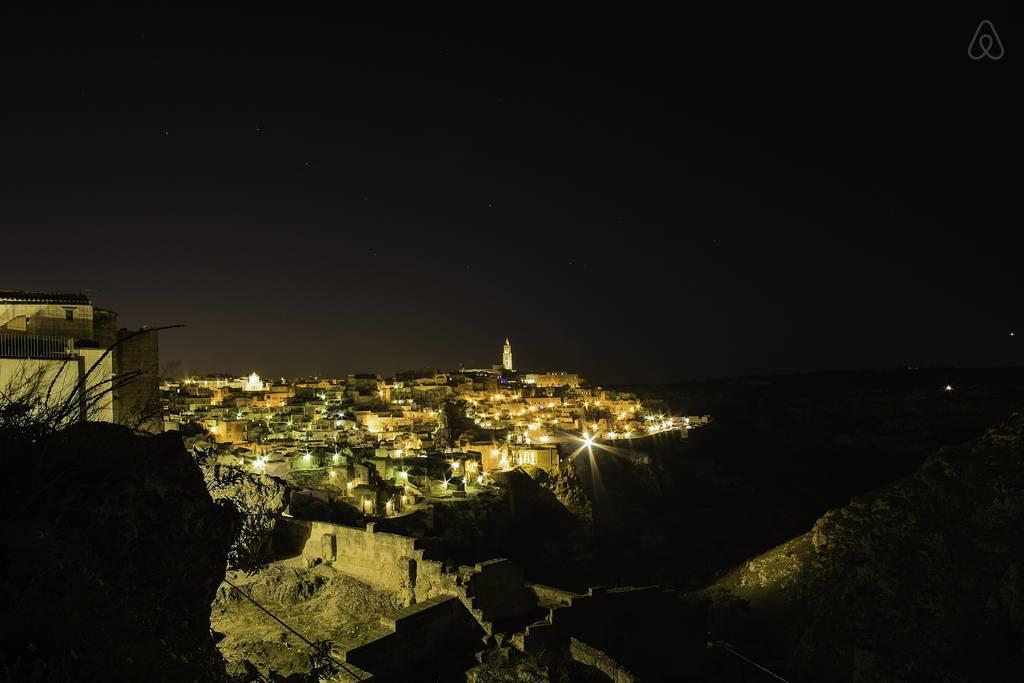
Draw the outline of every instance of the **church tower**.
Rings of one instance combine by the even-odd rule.
[[[507,337],[504,345],[502,357],[502,365],[504,369],[509,371],[513,370],[512,359],[512,351],[510,342]]]

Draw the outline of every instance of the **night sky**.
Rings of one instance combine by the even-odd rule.
[[[3,86],[0,116],[0,288],[87,292],[98,306],[117,310],[124,326],[186,324],[161,336],[162,361],[180,361],[182,371],[321,375],[496,363],[508,335],[520,368],[576,370],[598,381],[669,381],[695,377],[869,367],[1019,365],[1022,293],[1020,60],[1024,37],[1003,10],[977,3],[895,17],[889,7],[831,16],[779,10],[772,2],[756,10],[599,16],[584,6],[557,16],[504,4],[506,15],[467,15],[399,25],[369,24],[347,15],[283,16],[260,10],[109,10],[50,17],[7,9],[0,28]],[[966,48],[982,18],[992,19],[1007,53],[1001,61],[971,61]]]

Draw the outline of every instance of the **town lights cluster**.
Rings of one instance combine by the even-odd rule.
[[[495,474],[520,468],[558,474],[578,453],[621,452],[636,445],[632,441],[691,428],[687,418],[671,418],[652,404],[643,405],[634,394],[591,387],[578,375],[559,372],[536,374],[512,371],[510,345],[506,342],[501,367],[445,373],[438,371],[406,374],[402,379],[360,373],[337,379],[264,380],[255,372],[243,378],[199,377],[163,381],[161,389],[168,420],[201,424],[223,463],[287,479],[304,488],[325,490],[368,515],[403,515],[424,500],[473,497],[503,481]]]

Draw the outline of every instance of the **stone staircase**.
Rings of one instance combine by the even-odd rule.
[[[493,620],[488,618],[484,610],[477,606],[478,598],[468,595],[468,587],[464,585],[459,585],[456,590],[456,595],[481,627],[485,634],[483,640],[485,644],[490,644],[494,633],[494,627]]]
[[[521,569],[506,559],[499,558],[469,566],[460,566],[458,579],[454,588],[455,594],[485,632],[482,640],[485,646],[501,646],[508,636],[497,624],[523,617],[536,607],[536,596],[527,588]]]

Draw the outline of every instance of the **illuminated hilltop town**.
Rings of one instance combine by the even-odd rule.
[[[524,565],[561,579],[567,562],[587,563],[573,554],[590,539],[591,504],[579,472],[597,474],[597,458],[645,467],[648,449],[676,455],[677,441],[710,418],[670,416],[661,402],[594,385],[572,372],[533,372],[517,368],[509,338],[490,367],[400,372],[391,377],[352,373],[343,378],[266,378],[258,373],[159,378],[158,328],[118,329],[116,313],[95,307],[88,296],[0,290],[0,403],[11,415],[38,412],[50,429],[97,435],[78,444],[147,465],[117,470],[142,479],[148,495],[90,492],[122,506],[146,498],[167,467],[192,484],[195,499],[220,526],[216,539],[204,530],[184,550],[211,547],[213,603],[198,605],[197,613],[219,637],[217,654],[231,670],[249,670],[249,680],[273,680],[271,673],[308,674],[313,659],[296,656],[294,634],[333,674],[316,680],[439,679],[474,668],[485,670],[552,653],[626,681],[625,670],[600,651],[641,630],[641,641],[663,652],[671,632],[657,625],[675,620],[673,593],[656,587],[558,588],[530,581]],[[85,458],[77,477],[100,471],[105,463]],[[456,653],[449,670],[439,666],[439,652]],[[129,429],[75,423],[118,422]],[[118,443],[134,443],[137,450],[117,451]],[[176,432],[180,439],[142,433]]]
[[[514,368],[512,343],[506,337],[497,363],[487,368],[409,371],[387,378],[374,374],[349,374],[344,378],[268,379],[258,375],[167,378],[158,381],[157,331],[118,329],[116,313],[97,307],[86,295],[2,290],[0,294],[0,381],[8,394],[31,394],[34,386],[49,387],[46,399],[65,408],[67,419],[117,422],[150,432],[180,430],[195,445],[216,456],[218,463],[285,478],[293,487],[339,497],[366,515],[393,516],[423,500],[465,498],[490,488],[493,474],[520,468],[557,475],[566,459],[603,444],[619,444],[627,448],[639,440],[672,431],[685,438],[688,430],[709,421],[707,416],[671,417],[659,405],[642,403],[634,394],[593,386],[577,374],[568,372],[528,372]]]
[[[473,496],[492,485],[491,474],[520,467],[557,474],[564,458],[602,443],[629,443],[661,433],[676,432],[685,437],[687,430],[707,422],[707,416],[671,417],[655,406],[646,406],[632,394],[589,385],[580,375],[566,372],[519,372],[513,367],[512,344],[506,339],[501,352],[501,362],[488,368],[444,372],[433,370],[406,372],[387,378],[372,374],[350,374],[342,378],[265,379],[256,372],[240,377],[212,376],[162,380],[161,391],[165,413],[164,429],[207,434],[205,446],[216,450],[220,462],[282,477],[307,488],[341,495],[367,515],[397,515],[422,500]]]

